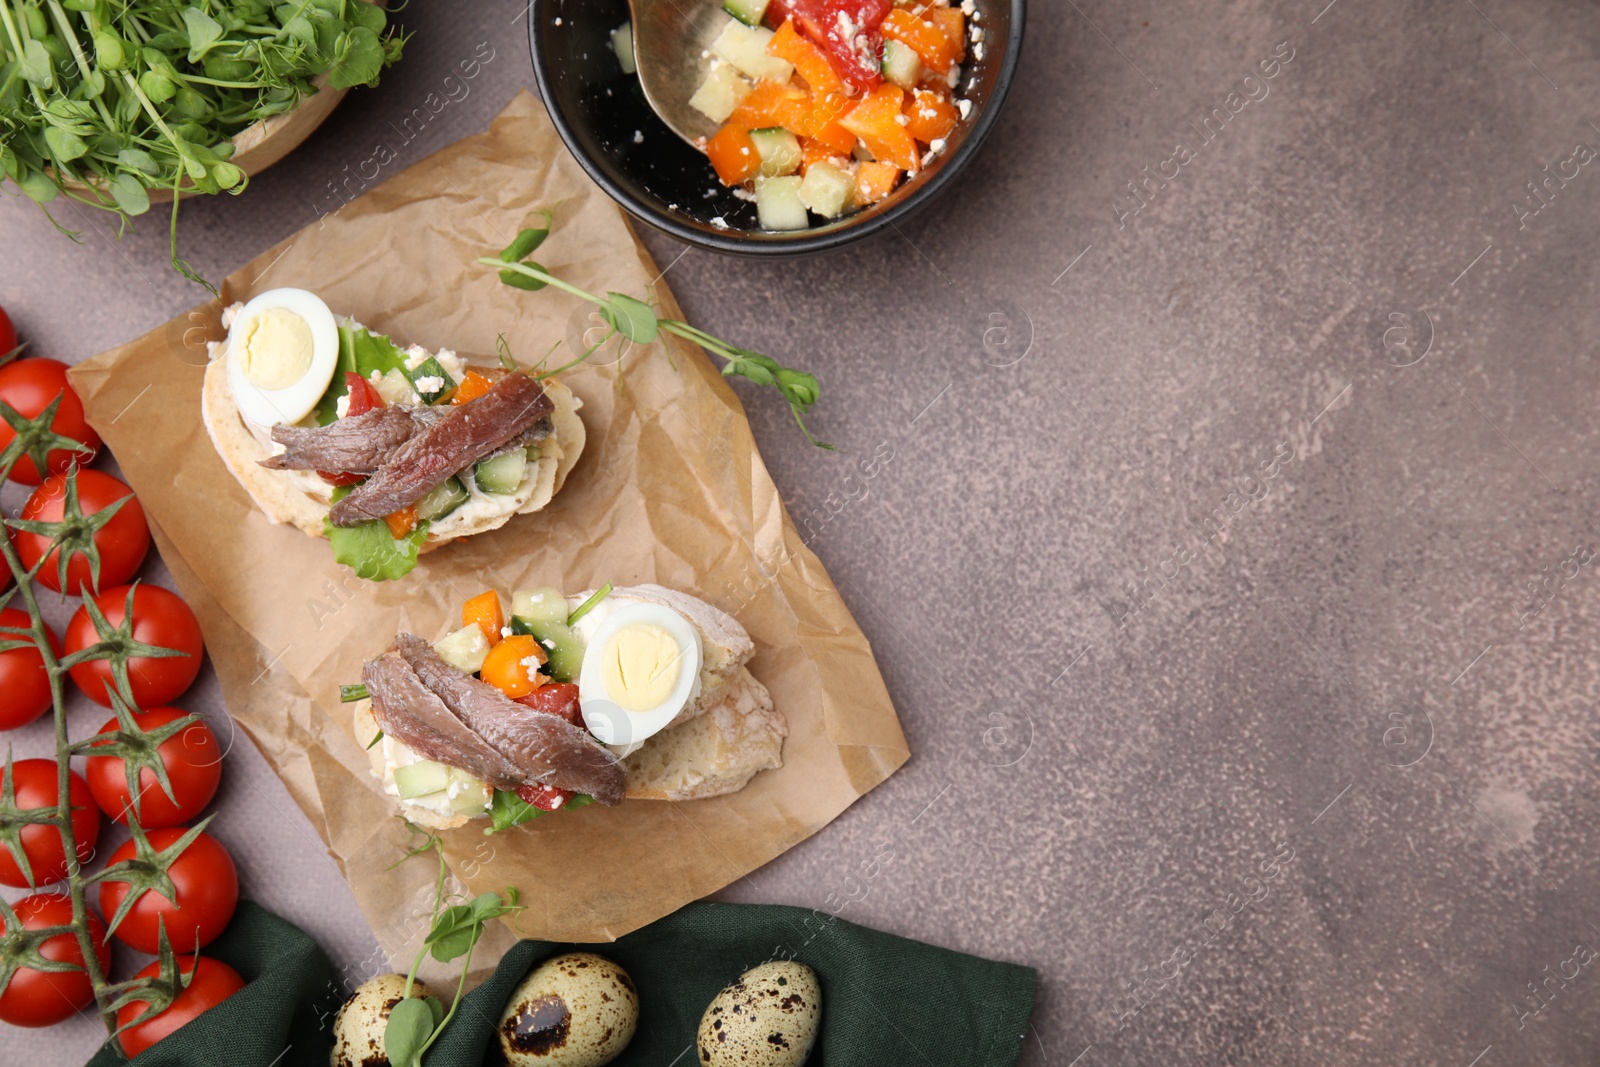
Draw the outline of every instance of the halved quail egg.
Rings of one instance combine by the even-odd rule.
[[[339,331],[333,314],[320,298],[304,289],[280,288],[261,293],[235,312],[230,328],[226,355],[229,387],[239,411],[247,421],[262,427],[299,422],[314,409],[333,379],[339,356]]]

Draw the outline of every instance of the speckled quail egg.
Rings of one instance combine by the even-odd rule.
[[[362,984],[340,1009],[333,1024],[335,1041],[330,1057],[331,1067],[364,1067],[369,1064],[388,1063],[384,1039],[384,1033],[391,1011],[403,998],[406,980],[402,974],[387,974],[373,978]],[[432,995],[432,991],[419,980],[412,983],[411,997],[418,998]]]
[[[620,1055],[634,1035],[638,1023],[639,1003],[634,982],[622,967],[602,957],[587,953],[570,953],[551,958],[530,973],[514,991],[497,1026],[502,1054],[510,1067],[602,1067]]]
[[[700,1067],[800,1067],[810,1055],[820,1029],[823,996],[815,973],[808,966],[792,961],[772,961],[751,969],[715,997],[701,1019],[697,1039]]]

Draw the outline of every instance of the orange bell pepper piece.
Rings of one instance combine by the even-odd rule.
[[[392,536],[396,541],[401,540],[411,534],[416,528],[418,524],[418,514],[415,507],[409,506],[384,517],[385,521]]]
[[[731,124],[725,126],[715,135],[707,141],[706,149],[707,155],[721,181],[727,186],[740,186],[755,176],[759,171],[761,159],[754,143],[744,128]]]
[[[959,121],[959,112],[950,102],[935,92],[919,89],[908,96],[904,111],[909,120],[905,128],[916,141],[926,144],[945,138],[955,129]]]
[[[835,120],[818,130],[811,136],[811,140],[825,146],[837,155],[850,156],[854,151],[857,141],[856,135],[847,130]]]
[[[503,639],[491,649],[484,661],[479,673],[481,680],[496,687],[509,698],[514,700],[526,695],[538,687],[537,670],[530,666],[530,661],[541,666],[548,660],[545,651],[533,637],[528,635],[513,635]]]
[[[868,95],[854,108],[838,121],[843,128],[859,137],[876,160],[889,163],[909,172],[915,172],[921,165],[914,138],[900,122],[904,94],[899,87],[885,83]]]
[[[488,378],[476,371],[468,370],[452,395],[449,402],[452,405],[461,405],[484,395],[492,389],[492,384]]]
[[[939,25],[904,8],[895,8],[884,20],[882,31],[885,37],[899,42],[913,49],[927,66],[941,75],[948,73],[958,53]]]
[[[463,626],[478,625],[491,646],[496,645],[501,639],[501,631],[505,624],[503,611],[498,594],[491,589],[469,600],[464,604],[462,614]]]
[[[855,196],[858,202],[864,205],[879,202],[892,192],[899,180],[901,173],[900,169],[890,164],[879,162],[865,161],[860,164],[857,179],[857,188]]]
[[[818,161],[848,161],[849,152],[839,152],[823,141],[818,139],[808,139],[802,143],[802,160],[801,169],[803,173]]]
[[[945,37],[951,52],[952,62],[959,63],[964,59],[966,50],[966,37],[965,16],[958,7],[934,7],[927,11],[926,18],[934,24]]]
[[[758,82],[728,117],[727,123],[749,129],[776,127],[797,131],[803,126],[810,109],[809,96],[804,90],[794,86],[764,80]]]
[[[820,48],[795,30],[793,19],[784,22],[767,45],[768,54],[788,60],[813,92],[820,94],[844,92],[844,84]]]

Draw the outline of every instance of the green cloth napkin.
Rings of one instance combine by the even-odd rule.
[[[560,951],[593,951],[621,964],[633,978],[642,999],[639,1030],[614,1067],[695,1067],[693,1046],[701,1015],[717,992],[749,968],[776,957],[793,958],[817,971],[823,990],[822,1035],[806,1067],[878,1067],[885,1064],[938,1067],[1009,1067],[1017,1060],[1033,1005],[1037,976],[1031,968],[988,960],[912,941],[795,907],[697,903],[608,945],[567,945],[524,940],[506,953],[493,975],[467,996],[453,1023],[426,1056],[425,1067],[479,1067],[496,1039],[495,1026],[515,987],[536,964]],[[226,934],[207,950],[253,980],[250,986],[133,1061],[136,1067],[326,1067],[331,1039],[328,993],[333,971],[325,956],[296,928],[254,905],[243,904]],[[113,1067],[121,1058],[102,1050],[89,1067]]]

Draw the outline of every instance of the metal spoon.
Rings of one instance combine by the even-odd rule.
[[[688,104],[704,77],[703,55],[729,18],[720,5],[702,0],[629,0],[632,18],[634,58],[644,96],[661,119],[683,140],[703,152],[705,140],[717,132],[718,125]]]

